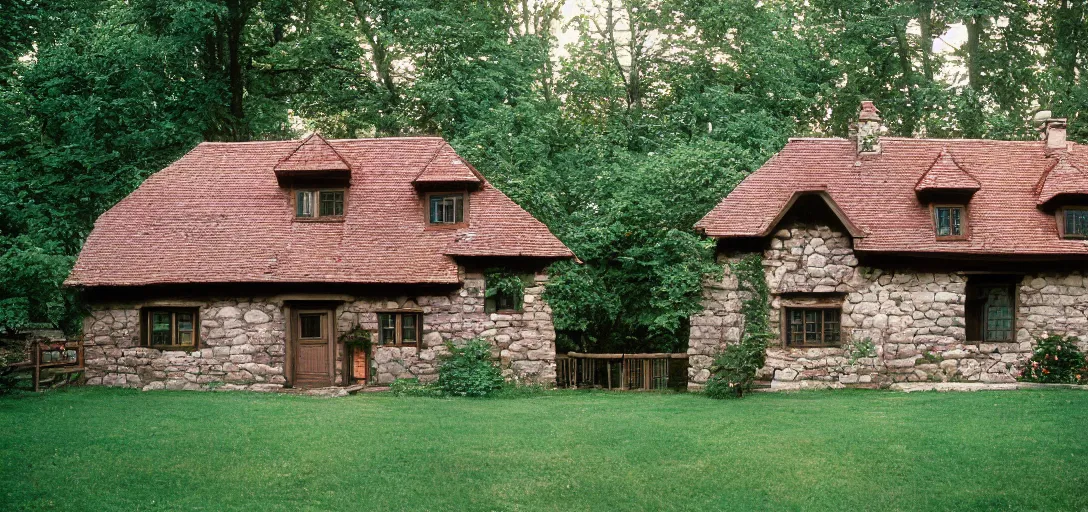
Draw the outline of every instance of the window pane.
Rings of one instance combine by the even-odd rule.
[[[820,344],[820,328],[821,312],[818,310],[805,310],[805,344]]]
[[[417,334],[418,331],[417,326],[417,316],[413,314],[407,314],[402,316],[402,343],[407,344],[413,344],[418,341]]]
[[[1079,237],[1088,236],[1088,210],[1078,209],[1067,209],[1065,212],[1065,234],[1068,236],[1074,236]]]
[[[430,203],[430,222],[435,224],[446,223],[454,223],[463,222],[463,203],[464,199],[462,194],[454,195],[437,195],[431,196]]]
[[[298,191],[296,200],[297,206],[296,213],[297,217],[313,217],[314,213],[313,208],[313,194],[309,191]]]
[[[789,326],[788,339],[790,344],[801,344],[803,341],[803,314],[802,310],[796,309],[791,309],[789,312]]]
[[[300,338],[316,339],[322,337],[322,319],[324,315],[320,314],[299,314],[300,332]]]
[[[1012,289],[1007,286],[987,288],[985,292],[985,304],[984,311],[985,315],[984,336],[985,341],[1012,341]]]
[[[441,223],[442,215],[441,217],[442,210],[441,206],[442,202],[442,198],[439,196],[432,196],[430,200],[430,223]]]
[[[192,345],[194,338],[194,330],[193,313],[188,313],[180,312],[175,314],[177,333],[176,339],[178,345]]]
[[[936,207],[934,211],[937,236],[963,236],[963,215],[964,209],[961,207]]]
[[[395,344],[396,342],[395,336],[396,332],[396,319],[394,314],[384,314],[379,315],[380,333],[380,339],[382,344]]]
[[[168,312],[152,312],[151,317],[151,345],[168,345],[172,343],[171,332],[172,314]]]
[[[951,229],[950,208],[936,208],[935,212],[936,216],[936,224],[937,236],[949,236],[951,233]]]
[[[824,344],[832,344],[840,342],[840,311],[832,309],[827,309],[823,311],[824,329]]]
[[[341,191],[322,191],[320,194],[320,216],[343,216],[343,211],[344,193]]]

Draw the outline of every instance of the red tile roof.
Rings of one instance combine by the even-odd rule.
[[[350,167],[344,158],[323,138],[316,132],[301,141],[293,151],[282,158],[274,167],[274,171],[349,171]]]
[[[1045,173],[1055,166],[1056,157],[1047,157],[1045,142],[1017,141],[918,139],[882,137],[882,154],[857,156],[855,142],[843,139],[793,139],[760,169],[749,176],[695,226],[711,237],[762,237],[774,232],[776,222],[797,191],[820,189],[865,236],[854,239],[856,251],[1020,255],[1073,254],[1088,255],[1088,247],[1083,241],[1059,239],[1054,214],[1037,208],[1040,198],[1038,187]],[[966,240],[936,240],[929,206],[919,201],[915,189],[929,169],[946,167],[937,159],[946,148],[958,168],[978,182],[981,188],[970,199],[967,217],[969,236]],[[1064,156],[1071,167],[1088,168],[1088,147],[1072,144]],[[1088,188],[1082,174],[1061,173],[1060,189],[1080,191]]]
[[[943,149],[937,158],[915,186],[915,192],[938,190],[953,190],[976,191],[981,187],[978,181],[959,166],[949,151]]]
[[[272,169],[301,147],[297,141],[237,143],[202,143],[166,169],[159,171],[97,220],[66,283],[87,286],[118,286],[175,283],[300,282],[375,283],[458,283],[456,256],[524,256],[566,259],[574,255],[542,224],[485,181],[470,194],[467,226],[460,229],[427,229],[422,196],[411,183],[437,154],[455,154],[445,141],[436,137],[344,140],[332,140],[327,143],[351,168],[352,184],[347,190],[345,219],[341,222],[307,222],[294,220],[289,189],[280,187]]]
[[[1046,172],[1038,187],[1038,205],[1043,205],[1061,195],[1088,195],[1088,175],[1082,169],[1065,158],[1060,158]]]
[[[465,183],[477,184],[482,182],[483,178],[474,168],[455,153],[451,146],[446,145],[437,152],[434,157],[412,181],[416,184]]]

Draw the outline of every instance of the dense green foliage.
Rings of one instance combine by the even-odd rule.
[[[439,375],[435,385],[444,394],[451,396],[480,397],[488,396],[502,388],[504,381],[501,370],[493,357],[491,343],[481,338],[476,338],[459,345],[447,342],[447,353],[440,356]]]
[[[1088,360],[1083,352],[1079,351],[1078,344],[1079,340],[1076,336],[1063,337],[1059,335],[1053,335],[1038,339],[1032,357],[1021,373],[1018,379],[1022,381],[1046,383],[1088,384]]]
[[[496,300],[501,295],[511,297],[514,302],[513,306],[515,310],[520,310],[523,305],[525,289],[524,282],[520,275],[500,269],[490,269],[485,272],[485,284],[486,290],[485,294],[488,299]]]
[[[716,358],[710,369],[711,374],[705,385],[705,393],[712,398],[740,398],[752,388],[758,370],[764,366],[767,344],[773,336],[769,325],[770,293],[764,273],[761,254],[751,254],[729,265],[738,283],[738,290],[744,298],[741,307],[743,326],[739,342],[727,345]]]
[[[149,176],[200,141],[287,138],[315,128],[332,137],[442,134],[496,185],[550,227],[586,264],[559,264],[549,294],[564,350],[680,350],[685,345],[688,315],[699,309],[700,276],[713,271],[710,245],[691,226],[736,184],[795,135],[845,135],[861,98],[876,100],[893,135],[1032,137],[1027,120],[1039,106],[1071,118],[1071,137],[1086,138],[1088,27],[1084,3],[1061,0],[817,0],[603,0],[581,4],[556,0],[184,0],[14,0],[0,18],[0,329],[13,330],[40,323],[75,328],[79,307],[72,293],[59,288],[95,218]],[[966,29],[967,41],[949,53],[932,51],[952,25]]]
[[[564,391],[521,400],[436,400],[367,393],[334,399],[251,393],[143,392],[132,390],[86,388],[0,401],[0,505],[16,511],[339,510],[527,511],[696,510],[910,510],[1086,510],[1088,392],[1068,390],[967,393],[900,393],[852,390],[830,392],[760,393],[727,405],[695,394]]]

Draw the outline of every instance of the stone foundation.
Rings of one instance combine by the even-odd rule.
[[[287,335],[284,297],[260,297],[243,299],[183,300],[159,300],[136,303],[94,303],[83,325],[88,384],[153,389],[231,389],[272,390],[284,387],[288,381],[286,374]],[[548,384],[555,382],[555,336],[550,308],[542,300],[546,275],[537,273],[525,291],[524,306],[521,312],[486,313],[483,275],[470,273],[465,277],[463,286],[444,295],[422,295],[391,297],[358,297],[341,303],[335,308],[336,328],[334,339],[357,323],[370,330],[374,341],[372,357],[373,383],[387,384],[398,378],[418,378],[424,382],[437,378],[438,358],[446,351],[445,342],[457,343],[480,336],[494,343],[494,353],[508,380]],[[199,307],[199,351],[164,351],[140,346],[140,308],[160,306]],[[384,347],[377,344],[377,312],[394,310],[422,312],[424,337],[420,347]],[[335,384],[343,385],[345,349],[336,343]]]
[[[1072,335],[1088,341],[1088,295],[1082,274],[1032,273],[1024,276],[1018,286],[1015,314],[1016,333],[1014,342],[986,343],[966,339],[966,291],[969,275],[963,272],[934,273],[902,269],[882,269],[859,266],[848,235],[825,226],[792,225],[775,233],[761,255],[771,296],[770,315],[772,332],[781,339],[783,307],[813,302],[841,304],[842,346],[833,348],[788,348],[781,340],[767,350],[767,364],[759,373],[760,378],[772,381],[772,386],[795,385],[799,382],[878,385],[894,382],[1013,382],[1022,364],[1031,356],[1034,337],[1052,334]],[[703,302],[705,310],[691,318],[689,388],[698,389],[706,382],[714,355],[725,345],[739,341],[743,323],[740,308],[742,298],[736,278],[731,275],[729,264],[747,255],[740,253],[718,255],[726,273],[722,279],[705,284]],[[851,364],[844,348],[867,339],[875,345],[875,357],[863,357]]]

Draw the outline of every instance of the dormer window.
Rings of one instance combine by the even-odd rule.
[[[938,239],[961,239],[965,237],[965,207],[962,205],[937,205],[933,208],[936,234]]]
[[[465,193],[437,193],[428,195],[427,203],[429,206],[429,223],[437,225],[450,225],[464,223],[465,197]]]
[[[344,190],[297,190],[295,194],[295,203],[296,219],[322,219],[331,220],[343,218],[344,212]]]
[[[1081,239],[1088,238],[1088,208],[1077,208],[1067,207],[1062,209],[1063,222],[1059,224],[1064,228],[1062,234],[1063,238],[1072,239]]]

